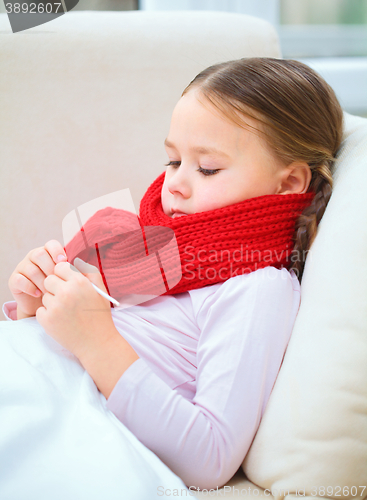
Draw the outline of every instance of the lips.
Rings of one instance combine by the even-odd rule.
[[[182,213],[184,212],[177,211],[173,209],[170,211],[174,212],[172,214],[172,218],[175,218],[187,215],[188,214]]]
[[[182,217],[183,216],[187,215],[187,214],[176,212],[174,214],[173,212],[172,218]]]

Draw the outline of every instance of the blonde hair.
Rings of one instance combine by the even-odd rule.
[[[316,192],[313,201],[297,219],[294,237],[294,247],[291,258],[293,268],[301,281],[307,253],[315,238],[318,225],[324,213],[332,192],[332,175],[334,162],[341,143],[343,126],[343,112],[334,92],[324,79],[308,66],[298,61],[269,58],[244,58],[210,66],[197,75],[183,91],[182,96],[186,94],[190,89],[195,88],[230,120],[239,125],[249,127],[244,118],[249,117],[255,119],[259,125],[257,132],[264,135],[268,146],[277,159],[287,165],[295,161],[304,161],[309,165],[312,175],[308,191]]]

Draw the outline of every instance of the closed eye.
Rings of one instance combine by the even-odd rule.
[[[171,161],[166,164],[164,165],[167,166],[179,166],[181,162],[179,161]]]
[[[220,171],[220,169],[203,169],[203,168],[199,166],[198,171],[202,173],[205,176],[213,175]],[[176,168],[182,163],[179,161],[171,161],[164,165],[167,166],[172,166],[175,168]]]
[[[213,175],[220,171],[220,169],[204,169],[201,167],[199,167],[198,171],[202,173],[202,174],[206,176]]]

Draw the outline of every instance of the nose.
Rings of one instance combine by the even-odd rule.
[[[191,188],[189,179],[187,174],[181,164],[177,169],[171,171],[167,184],[168,191],[173,195],[179,194],[184,198],[189,198],[191,194]]]

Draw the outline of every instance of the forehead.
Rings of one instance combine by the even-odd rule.
[[[235,110],[224,103],[219,103],[219,109],[215,100],[213,103],[197,89],[192,89],[182,96],[176,105],[172,117],[170,130],[164,145],[168,147],[172,147],[179,144],[180,140],[190,140],[198,146],[193,149],[201,153],[200,149],[212,149],[212,153],[217,153],[214,146],[219,146],[222,152],[227,146],[227,152],[238,151],[244,148],[250,142],[264,142],[260,136],[259,131],[259,122],[255,119],[244,115],[240,116]]]
[[[212,118],[214,116],[219,119],[223,120],[227,119],[224,113],[205,96],[200,90],[196,89],[192,89],[186,93],[180,98],[175,107],[173,113],[173,118],[176,115],[185,115],[189,118],[192,114],[205,116],[210,115],[209,118]]]
[[[190,122],[190,118],[197,119],[197,116],[205,117],[210,121],[214,119],[232,127],[254,133],[259,136],[264,137],[264,118],[261,113],[248,107],[243,103],[234,103],[233,105],[223,99],[219,99],[217,96],[208,94],[208,97],[201,92],[199,88],[194,87],[181,97],[177,103],[173,113],[172,118],[177,118],[180,120],[185,117]]]

